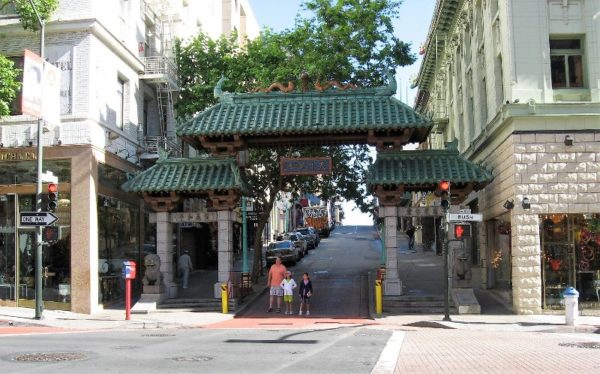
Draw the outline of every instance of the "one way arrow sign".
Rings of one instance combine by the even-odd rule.
[[[57,216],[50,212],[20,212],[20,226],[46,226],[50,225],[58,220]]]

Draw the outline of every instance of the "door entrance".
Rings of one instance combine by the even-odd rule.
[[[16,220],[21,211],[35,211],[35,195],[12,195],[0,195],[0,304],[31,308],[35,308],[35,263],[36,235],[35,228],[18,228]],[[70,310],[70,252],[69,217],[59,213],[61,210],[70,211],[70,205],[63,202],[63,206],[58,209],[57,213],[65,226],[59,227],[59,240],[43,245],[42,256],[42,279],[44,308],[51,309]]]

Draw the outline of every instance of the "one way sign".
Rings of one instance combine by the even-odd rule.
[[[20,226],[46,226],[50,225],[58,220],[57,216],[50,212],[20,212]]]

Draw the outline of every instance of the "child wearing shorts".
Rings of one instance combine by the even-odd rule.
[[[286,310],[284,314],[289,315],[293,314],[292,310],[293,296],[293,291],[297,286],[294,280],[291,276],[291,271],[286,271],[285,275],[285,279],[281,282],[281,286],[283,290],[284,296],[284,302],[286,306]]]

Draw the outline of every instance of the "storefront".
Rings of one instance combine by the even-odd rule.
[[[582,309],[600,309],[600,214],[551,214],[540,216],[541,259],[542,269],[543,309],[564,309],[564,302],[562,294],[566,287],[574,285],[580,294],[579,302]]]
[[[0,163],[0,305],[7,305],[25,307],[33,307],[35,302],[35,267],[36,233],[34,227],[19,227],[18,218],[21,212],[36,211],[35,201],[36,160],[27,157],[25,152],[15,153],[20,161]],[[46,308],[55,309],[70,310],[71,296],[71,202],[70,198],[71,166],[70,160],[51,160],[45,162],[45,170],[53,173],[59,179],[59,200],[57,209],[54,213],[59,219],[55,225],[57,236],[43,246],[42,270],[43,298]]]
[[[56,237],[45,242],[43,246],[42,280],[44,308],[75,311],[82,313],[92,313],[117,300],[122,300],[123,283],[120,276],[123,260],[133,260],[141,264],[146,248],[150,251],[155,251],[155,230],[148,222],[148,215],[142,200],[120,190],[119,186],[137,170],[135,166],[90,145],[45,147],[44,152],[43,172],[52,174],[58,179],[59,193],[58,206],[54,213],[59,219],[53,226]],[[35,304],[35,257],[36,241],[35,228],[18,225],[21,212],[36,211],[35,200],[37,169],[36,152],[31,148],[0,148],[0,305],[34,308]],[[142,268],[135,283],[135,291],[141,290]],[[44,194],[43,206],[45,211],[47,202]]]

